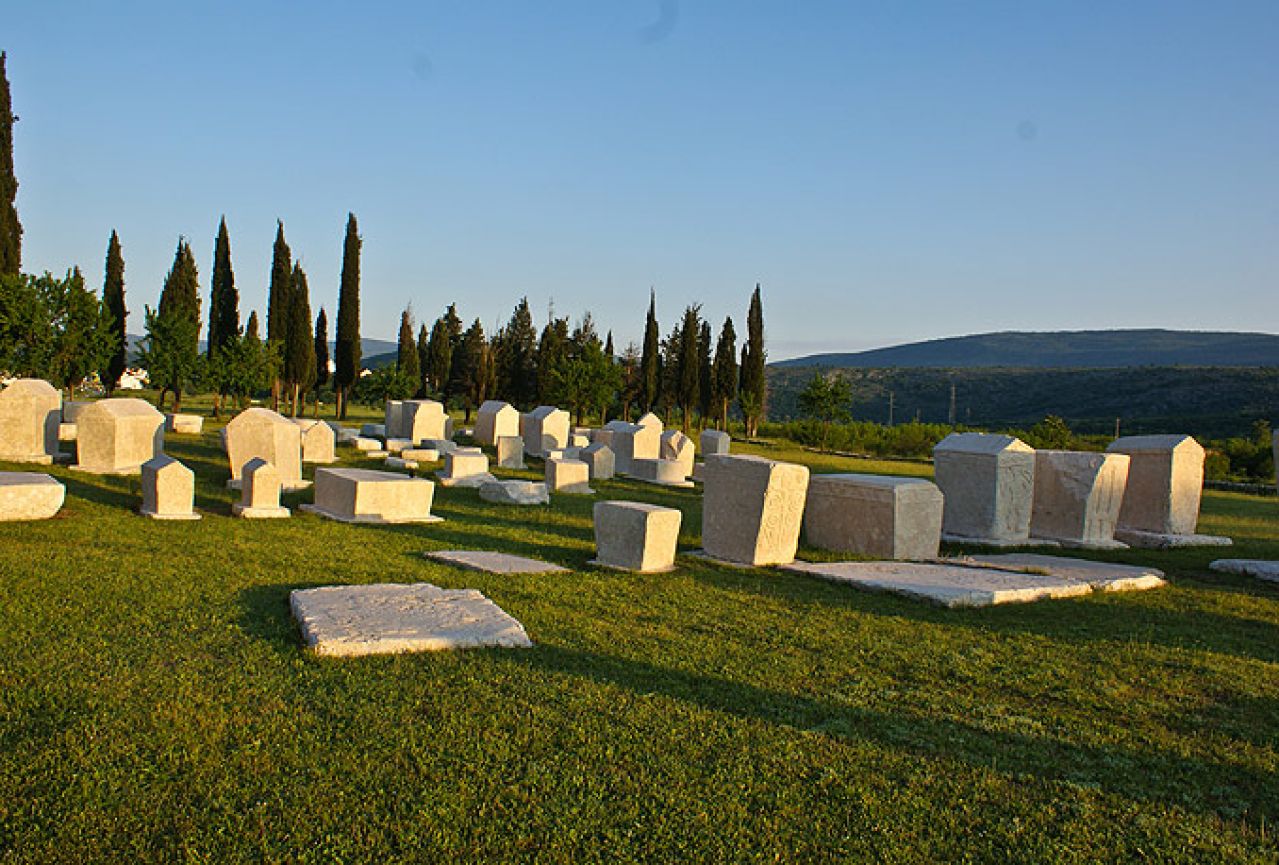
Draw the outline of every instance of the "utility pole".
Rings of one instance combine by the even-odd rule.
[[[1120,436],[1120,419],[1118,416],[1115,420],[1114,437],[1117,440]]]
[[[949,425],[954,427],[956,422],[956,387],[954,382],[952,381],[950,385],[949,416]]]
[[[890,391],[889,396],[888,423],[888,427],[892,428],[894,421],[894,392]]]

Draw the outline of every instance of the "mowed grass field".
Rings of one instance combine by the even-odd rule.
[[[830,862],[1275,862],[1279,854],[1279,585],[1209,573],[1207,563],[1218,556],[1279,558],[1279,499],[1207,493],[1200,530],[1236,537],[1235,549],[1113,553],[1106,558],[1164,568],[1172,584],[1161,590],[970,610],[947,610],[765,569],[744,571],[683,558],[673,575],[631,575],[591,568],[593,501],[625,497],[682,509],[681,550],[698,547],[700,494],[624,481],[597,483],[596,497],[555,496],[549,509],[482,504],[475,490],[436,488],[437,525],[393,527],[347,526],[300,513],[285,521],[234,520],[215,423],[200,436],[169,435],[167,451],[196,470],[199,522],[154,522],[136,515],[139,480],[50,471],[67,485],[67,504],[53,521],[0,524],[0,862]],[[320,660],[304,652],[286,601],[293,588],[390,581],[478,588],[523,623],[537,648]],[[455,547],[527,554],[572,568],[570,575],[492,577],[425,561],[421,552]],[[819,470],[931,473],[926,463],[875,463],[815,455],[781,443],[738,449],[806,463]],[[377,467],[342,448],[344,464]]]

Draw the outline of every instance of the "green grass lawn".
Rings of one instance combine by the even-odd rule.
[[[436,488],[437,525],[392,527],[350,526],[299,513],[287,521],[236,521],[213,423],[201,437],[169,435],[168,451],[196,470],[199,522],[154,522],[135,515],[139,481],[51,470],[69,489],[57,519],[0,526],[0,862],[270,861],[309,862],[617,861],[1156,862],[1277,861],[1279,824],[1279,586],[1207,572],[1219,549],[1109,554],[1167,570],[1172,585],[1162,590],[971,610],[947,610],[769,570],[738,570],[685,558],[673,575],[630,575],[590,568],[592,501],[621,497],[676,506],[685,513],[681,549],[698,546],[700,494],[621,481],[598,483],[597,497],[556,496],[550,509],[484,505],[474,490]],[[321,660],[304,653],[286,602],[292,588],[386,581],[478,588],[522,622],[537,648]],[[1200,527],[1239,539],[1230,556],[1279,558],[1279,500],[1209,492]],[[572,574],[508,578],[468,572],[422,559],[424,549],[485,548],[535,556],[572,568]],[[743,448],[829,470],[931,474],[929,465],[822,457],[782,444]],[[376,467],[343,448],[344,463]]]

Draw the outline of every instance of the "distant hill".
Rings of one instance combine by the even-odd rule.
[[[365,338],[361,340],[363,365],[368,364],[368,359],[390,352],[394,352],[397,347],[397,342],[369,338]],[[143,336],[129,334],[127,340],[130,358],[135,358],[139,349]],[[331,358],[336,344],[330,339],[329,345]],[[200,340],[200,349],[203,353],[207,344],[204,340]]]
[[[1145,366],[1236,367],[1279,366],[1279,335],[1241,332],[1180,331],[1155,329],[1039,332],[1000,332],[947,338],[852,353],[819,354],[774,363],[773,367],[890,368],[965,368],[988,367],[1043,368],[1107,368]]]

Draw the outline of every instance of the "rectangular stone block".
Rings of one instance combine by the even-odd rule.
[[[0,461],[51,464],[58,453],[59,428],[63,418],[61,392],[46,381],[39,379],[16,379],[0,390]]]
[[[478,486],[495,479],[488,470],[488,457],[481,452],[464,451],[459,449],[444,455],[445,466],[443,470],[436,473],[437,478],[443,487],[460,486]]]
[[[944,505],[941,491],[932,483],[922,479],[858,474],[815,474],[810,477],[804,514],[804,534],[808,544],[816,548],[886,559],[915,560],[935,558],[939,550]]]
[[[433,499],[434,485],[431,481],[388,472],[342,468],[322,468],[316,470],[315,504],[300,506],[303,510],[343,522],[385,524],[438,522],[441,518],[431,515],[430,510]]]
[[[661,427],[650,425],[646,426],[618,421],[613,421],[606,425],[606,429],[611,435],[610,444],[615,456],[615,472],[627,475],[632,474],[632,461],[639,459],[656,459],[660,458],[661,436]]]
[[[702,543],[707,555],[727,561],[754,566],[785,564],[793,561],[798,545],[810,472],[806,467],[753,456],[720,455],[707,458],[703,513]]]
[[[679,510],[644,503],[624,501],[597,502],[592,510],[597,554],[592,563],[619,569],[651,573],[671,571],[674,567],[682,515]]]
[[[80,413],[77,422],[77,469],[97,474],[138,474],[144,463],[163,453],[165,417],[150,404],[140,399],[124,398],[112,398],[97,401]]]
[[[168,431],[178,434],[198,435],[202,433],[203,417],[199,415],[180,413],[168,413],[166,417],[166,427]]]
[[[434,439],[452,439],[448,419],[442,403],[432,400],[409,400],[403,402],[401,409],[401,423],[398,429],[387,432],[388,437],[406,439],[415,444]]]
[[[594,492],[589,486],[589,468],[587,464],[578,460],[560,459],[548,459],[545,463],[545,482],[549,491],[556,492],[579,494],[590,494]]]
[[[51,518],[57,514],[65,500],[65,486],[48,475],[41,473],[17,472],[0,472],[0,522],[38,520]]]
[[[731,438],[728,433],[711,429],[706,429],[700,435],[699,443],[703,458],[712,455],[728,454],[730,450]]]
[[[1203,482],[1204,450],[1194,438],[1186,435],[1122,436],[1111,443],[1106,452],[1130,456],[1127,484],[1117,525],[1118,529],[1162,534],[1185,535],[1194,534],[1198,521]]]
[[[1121,548],[1125,545],[1115,540],[1114,535],[1126,486],[1130,460],[1125,454],[1040,450],[1036,452],[1034,494],[1030,532],[1032,537],[1054,540],[1065,545],[1092,548]]]
[[[500,400],[490,400],[483,403],[478,410],[474,432],[474,439],[483,446],[496,446],[502,437],[520,437],[520,416],[518,411],[508,403]]]
[[[977,433],[951,433],[934,448],[935,478],[944,496],[943,534],[957,538],[1008,543],[1028,541],[1034,488],[1035,450],[1012,436]]]
[[[497,438],[496,445],[496,454],[499,467],[511,469],[525,469],[523,439],[516,435],[502,435]]]
[[[691,487],[692,483],[687,479],[692,467],[679,461],[663,459],[634,459],[631,463],[630,477],[650,483],[678,487]]]

